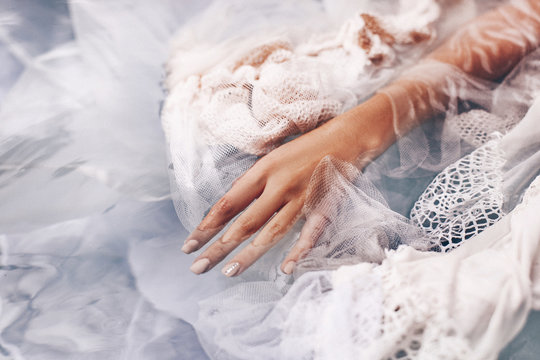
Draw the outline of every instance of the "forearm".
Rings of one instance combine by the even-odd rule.
[[[474,85],[473,77],[492,80],[504,75],[528,52],[537,46],[539,30],[538,4],[531,2],[536,10],[523,11],[509,7],[508,13],[514,14],[516,21],[509,21],[504,11],[495,11],[480,18],[458,33],[430,55],[424,63],[420,64],[362,104],[315,129],[275,149],[257,161],[212,208],[206,217],[186,240],[183,251],[190,253],[203,247],[235,217],[240,214],[227,229],[219,240],[215,241],[196,258],[191,270],[198,274],[206,272],[222,260],[241,243],[260,229],[254,240],[229,260],[223,271],[226,276],[235,276],[241,273],[282,238],[302,214],[306,199],[311,194],[324,192],[327,185],[322,177],[315,176],[316,169],[323,159],[328,156],[355,163],[360,168],[382,152],[396,140],[419,122],[445,109],[451,99],[457,97],[456,87]],[[323,214],[321,223],[315,217],[285,259],[282,265],[283,272],[291,273],[294,265],[317,240],[319,230],[328,214]]]
[[[539,46],[540,32],[540,1],[523,1],[518,5],[505,5],[479,17],[457,32],[429,55],[420,63],[405,73],[395,81],[381,90],[369,100],[334,120],[346,129],[343,136],[355,144],[356,153],[348,155],[349,159],[356,156],[369,160],[381,153],[397,139],[422,121],[440,112],[445,111],[450,101],[459,96],[460,89],[482,87],[478,80],[497,80],[504,76],[527,54]]]
[[[469,75],[488,80],[497,80],[504,76],[527,54],[539,46],[540,32],[540,0],[529,0],[517,2],[500,7],[479,17],[459,31],[441,46],[428,56],[428,58],[455,66]]]

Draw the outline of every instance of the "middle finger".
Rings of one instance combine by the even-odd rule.
[[[277,210],[284,204],[284,198],[270,191],[264,191],[262,195],[249,206],[231,225],[220,239],[211,245],[200,255],[195,260],[191,268],[194,273],[199,274],[209,270],[222,260],[241,243],[252,235],[268,221]]]

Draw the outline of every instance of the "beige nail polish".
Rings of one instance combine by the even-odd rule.
[[[225,276],[230,277],[231,277],[237,274],[240,269],[240,265],[238,262],[234,262],[225,266],[222,270],[222,272]]]
[[[290,275],[292,272],[296,264],[295,261],[289,261],[285,266],[283,270],[284,273]]]
[[[196,261],[191,265],[190,269],[193,273],[198,274],[200,274],[206,271],[210,263],[210,260],[206,258],[204,258]]]
[[[197,240],[191,239],[187,241],[186,241],[182,247],[181,249],[184,253],[188,254],[194,251],[198,248],[199,244],[199,243]]]

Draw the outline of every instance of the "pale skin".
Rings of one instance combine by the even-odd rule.
[[[188,253],[198,250],[215,237],[236,215],[241,214],[229,227],[221,237],[217,239],[194,260],[191,270],[197,274],[205,273],[219,263],[238,246],[260,230],[256,237],[224,265],[223,271],[226,276],[235,276],[240,274],[281,240],[284,236],[301,217],[310,178],[319,162],[326,156],[357,164],[365,164],[386,150],[396,139],[395,129],[405,132],[416,123],[430,117],[437,110],[413,103],[415,119],[401,115],[410,113],[410,103],[394,101],[382,91],[358,106],[315,129],[281,146],[260,159],[245,174],[235,181],[231,188],[212,208],[208,214],[186,240],[182,250]],[[540,36],[540,1],[529,0],[527,10],[507,5],[481,16],[462,29],[427,57],[454,66],[467,74],[488,80],[499,79],[515,66],[522,57],[537,47]],[[292,272],[296,263],[312,247],[315,240],[312,227],[305,226],[300,236],[282,263],[281,270],[288,274]],[[444,94],[438,93],[436,89],[427,89],[425,84],[416,84],[412,79],[399,79],[387,89],[400,88],[415,93],[416,98],[427,102],[427,92],[435,92],[443,103],[447,100]]]

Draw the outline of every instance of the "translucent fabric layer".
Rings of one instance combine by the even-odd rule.
[[[451,5],[428,1],[410,3],[389,1],[358,5],[354,15],[339,13],[339,3],[325,7],[313,2],[301,2],[296,5],[270,2],[255,7],[238,1],[230,3],[217,3],[191,26],[187,26],[178,33],[173,44],[173,53],[168,63],[167,88],[169,92],[162,111],[163,126],[169,145],[173,194],[178,215],[185,227],[194,228],[208,209],[223,195],[225,190],[260,157],[292,137],[309,131],[367,98],[398,74],[399,70],[419,59],[446,31],[473,16],[474,9],[464,4]],[[249,23],[239,30],[243,18],[265,17],[266,21]],[[224,18],[218,14],[233,12],[238,15]],[[459,150],[452,149],[452,160],[459,156]],[[426,155],[419,154],[411,163]],[[339,15],[331,16],[333,8]]]
[[[326,157],[314,174],[305,214],[317,240],[314,249],[299,263],[293,276],[286,275],[277,267],[299,234],[303,220],[281,242],[238,279],[226,279],[217,271],[197,277],[187,271],[192,258],[179,250],[187,234],[177,219],[190,231],[211,206],[256,159],[286,141],[325,122],[384,88],[467,20],[501,2],[407,1],[217,1],[206,13],[184,22],[209,4],[203,1],[72,1],[67,4],[8,0],[0,2],[0,80],[9,82],[0,92],[0,357],[15,359],[165,359],[320,358],[432,356],[492,358],[519,331],[530,308],[538,308],[537,223],[537,188],[531,188],[525,202],[521,198],[538,172],[537,105],[529,110],[537,97],[540,54],[532,54],[500,84],[477,80],[447,66],[449,105],[430,122],[399,132],[400,140],[361,172],[352,165]]]
[[[160,81],[168,51],[168,40],[188,15],[198,12],[206,4],[174,1],[141,2],[121,1],[70,1],[0,1],[0,246],[0,359],[206,359],[191,326],[177,316],[158,309],[140,288],[148,281],[138,271],[151,252],[146,245],[169,254],[168,259],[160,252],[161,265],[170,265],[162,278],[145,266],[142,274],[151,276],[154,286],[167,283],[187,287],[186,272],[173,272],[187,267],[187,259],[181,256],[176,242],[187,233],[179,225],[169,195],[166,148],[159,118],[160,103],[163,97]],[[196,302],[177,306],[185,314],[197,309]],[[206,289],[222,289],[210,281]]]
[[[298,277],[281,299],[279,289],[271,283],[247,282],[203,302],[197,327],[210,354],[217,359],[248,359],[259,354],[267,354],[268,359],[393,358],[495,359],[502,347],[522,328],[530,308],[538,309],[540,231],[536,219],[540,203],[540,177],[531,184],[517,208],[506,214],[504,210],[505,180],[510,175],[505,169],[530,165],[528,173],[534,178],[540,168],[537,158],[540,148],[537,122],[540,117],[540,97],[525,117],[508,135],[495,137],[436,176],[414,206],[410,222],[394,213],[391,221],[391,210],[367,195],[369,190],[362,182],[346,183],[343,209],[333,213],[322,236],[326,240],[308,255],[301,269],[313,270]],[[435,251],[418,251],[412,246],[401,245],[395,250],[374,253],[373,249],[388,248],[388,241],[398,236],[430,239]],[[525,146],[532,151],[517,164],[511,161],[516,155],[516,139],[532,139]],[[332,172],[333,188],[343,186],[344,176],[339,167],[324,164],[326,170]],[[324,258],[334,266],[357,262],[359,258],[367,262],[341,267],[334,271],[312,271],[329,264],[313,262]],[[354,224],[359,223],[357,228],[343,230],[344,224]],[[437,219],[427,222],[428,214],[436,214]],[[361,240],[361,246],[353,245],[352,237]],[[329,193],[329,199],[335,199],[335,193]],[[522,191],[512,186],[511,192]],[[326,253],[329,246],[334,253]]]
[[[458,41],[449,46],[459,54],[456,63],[443,63],[435,56],[412,65],[445,35],[443,22],[455,29],[461,24],[451,13],[456,5],[439,2],[422,2],[406,11],[404,2],[385,12],[388,3],[359,9],[339,30],[314,29],[315,36],[307,37],[291,25],[286,36],[250,31],[250,40],[230,38],[218,40],[225,54],[221,63],[192,66],[215,42],[199,42],[192,53],[192,31],[208,24],[218,6],[179,34],[168,67],[168,96],[162,115],[171,157],[171,175],[176,211],[187,228],[194,228],[217,200],[229,189],[233,181],[260,157],[294,136],[308,131],[376,93],[387,95],[393,107],[395,144],[370,164],[358,163],[364,170],[330,157],[323,158],[312,175],[303,212],[306,219],[283,240],[278,248],[240,276],[245,282],[203,302],[196,328],[207,352],[216,359],[251,358],[265,353],[269,359],[284,358],[494,358],[523,324],[534,298],[528,285],[537,255],[537,231],[522,237],[520,232],[533,212],[514,217],[513,210],[538,172],[538,130],[533,130],[538,118],[538,104],[532,105],[538,94],[538,50],[524,59],[502,83],[487,81],[496,78],[497,63],[491,61],[501,38],[517,46],[522,57],[537,45],[538,37],[524,21],[517,30],[500,33],[490,30],[502,25],[489,23],[463,31],[466,37],[476,35],[485,47],[470,52]],[[293,283],[277,269],[284,256],[282,249],[298,238],[301,225],[314,246],[296,265]],[[509,22],[528,4],[524,1],[499,10]],[[507,247],[527,248],[525,259],[519,249],[506,260]],[[493,274],[475,293],[474,286],[485,273]],[[421,124],[421,117],[432,117],[431,122]],[[486,302],[479,306],[479,296]]]

